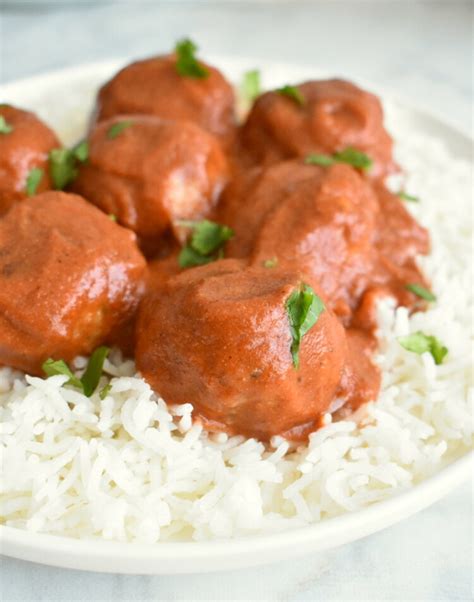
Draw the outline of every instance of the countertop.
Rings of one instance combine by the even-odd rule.
[[[168,50],[179,37],[188,36],[198,41],[203,53],[255,57],[257,65],[269,60],[290,61],[314,65],[336,74],[364,78],[440,115],[463,130],[472,133],[473,68],[472,30],[473,2],[397,0],[305,2],[257,1],[252,2],[158,1],[98,2],[63,0],[52,2],[2,1],[0,28],[0,74],[3,82],[78,63],[123,56],[143,56]],[[304,559],[246,571],[178,577],[154,577],[107,575],[61,570],[4,558],[0,570],[0,597],[2,601],[223,600],[315,601],[320,600],[471,600],[473,595],[472,486],[467,484],[427,510],[380,533],[328,553],[309,556]]]

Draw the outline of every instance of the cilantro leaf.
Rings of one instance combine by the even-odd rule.
[[[104,362],[110,351],[109,347],[101,346],[94,351],[90,358],[85,372],[81,378],[82,385],[84,394],[88,397],[90,397],[96,389],[99,382],[103,367]]]
[[[110,127],[107,131],[107,139],[114,139],[119,136],[122,132],[133,125],[133,121],[129,120],[124,120],[126,121],[121,121],[117,122],[110,126]]]
[[[293,292],[286,302],[286,307],[290,325],[290,329],[292,337],[292,344],[290,349],[292,356],[294,368],[299,368],[299,350],[302,338],[317,322],[321,313],[325,310],[325,306],[322,300],[309,285],[303,283],[300,289]]]
[[[429,352],[437,365],[441,364],[448,351],[447,347],[443,346],[441,342],[435,337],[431,335],[427,335],[421,331],[418,331],[414,333],[403,337],[398,337],[398,341],[403,348],[409,351],[420,355],[426,352]]]
[[[398,197],[402,200],[406,200],[405,201],[418,203],[420,201],[419,197],[411,195],[403,191],[401,191],[398,193]]]
[[[404,287],[411,292],[419,297],[424,299],[428,301],[436,301],[436,296],[432,292],[421,285],[414,283],[410,283]]]
[[[263,262],[263,267],[268,268],[273,268],[277,266],[278,264],[278,259],[277,257],[273,257],[269,259],[268,259]]]
[[[7,134],[11,133],[14,129],[12,125],[8,124],[4,117],[5,116],[0,116],[0,134]]]
[[[109,347],[101,346],[94,351],[89,359],[86,370],[81,378],[76,377],[64,360],[54,360],[51,358],[47,359],[42,365],[43,370],[47,376],[51,376],[59,374],[63,374],[69,377],[67,383],[79,389],[89,398],[97,388],[103,368],[104,362],[110,351]]]
[[[65,148],[50,150],[49,157],[49,165],[50,173],[54,188],[57,190],[62,190],[70,183],[74,180],[77,175],[76,160],[73,151]]]
[[[108,383],[100,390],[99,395],[100,399],[103,400],[105,399],[110,392],[112,388],[112,387],[111,383]]]
[[[241,92],[242,98],[250,104],[260,95],[261,91],[260,72],[257,70],[251,70],[244,73],[243,80],[241,86]]]
[[[36,193],[41,180],[44,174],[43,169],[39,168],[33,168],[29,173],[26,180],[26,192],[27,196],[34,196]]]
[[[75,157],[79,162],[83,162],[87,161],[89,154],[89,144],[87,140],[83,140],[74,147],[73,147],[72,151]]]
[[[67,383],[79,388],[82,389],[82,384],[79,378],[74,375],[64,360],[53,360],[52,358],[48,358],[42,365],[42,369],[48,377],[61,374],[69,377]]]
[[[303,94],[298,87],[290,85],[285,85],[282,87],[275,90],[279,94],[287,97],[294,101],[298,106],[305,106],[306,100]]]
[[[182,249],[178,258],[179,265],[183,268],[206,264],[223,257],[223,247],[225,243],[234,236],[234,232],[230,227],[207,220],[203,220],[199,222],[182,221],[177,224],[182,226],[192,228],[192,233],[185,247]]]
[[[325,166],[329,166],[338,163],[344,163],[365,171],[370,169],[373,163],[372,159],[367,154],[352,147],[347,147],[346,149],[336,152],[332,155],[320,154],[312,153],[306,156],[305,160],[305,164]]]
[[[196,79],[201,79],[209,77],[209,70],[197,60],[195,54],[198,48],[190,39],[184,39],[179,41],[178,41],[175,47],[175,53],[177,58],[176,63],[176,70],[180,75]]]

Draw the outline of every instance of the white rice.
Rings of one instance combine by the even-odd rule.
[[[385,302],[380,308],[380,348],[376,358],[384,373],[381,397],[352,420],[331,423],[311,436],[308,446],[292,450],[286,441],[275,438],[269,451],[256,440],[207,434],[191,420],[192,406],[168,407],[135,372],[132,361],[123,362],[117,351],[108,363],[101,387],[110,381],[111,393],[102,401],[96,393],[89,399],[65,384],[66,377],[57,376],[44,380],[23,375],[6,368],[0,370],[0,429],[2,477],[0,487],[0,519],[3,524],[18,528],[84,538],[96,537],[147,542],[234,537],[286,529],[319,521],[378,502],[416,484],[471,447],[473,433],[471,237],[471,164],[452,158],[438,141],[411,133],[399,132],[398,159],[409,171],[403,186],[409,193],[421,196],[421,203],[408,206],[430,231],[433,243],[433,254],[421,260],[439,300],[426,312],[409,316],[407,310]],[[401,349],[396,337],[418,330],[438,336],[450,351],[442,365],[437,367],[429,354],[419,356]],[[77,368],[84,366],[84,360],[78,359]]]

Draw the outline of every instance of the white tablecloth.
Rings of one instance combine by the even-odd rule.
[[[90,4],[63,0],[54,2],[3,2],[0,36],[0,66],[3,82],[76,63],[129,55],[138,57],[168,50],[177,38],[188,35],[200,43],[203,53],[256,56],[256,65],[264,65],[265,60],[283,60],[312,64],[335,74],[365,78],[441,115],[465,130],[472,129],[472,3],[451,1],[415,2],[408,0],[389,1],[275,2],[118,2]],[[472,596],[472,488],[466,485],[429,509],[408,520],[371,537],[328,553],[262,568],[230,573],[175,577],[153,577],[106,575],[60,570],[4,558],[0,571],[1,601],[183,600],[418,600],[469,600]]]

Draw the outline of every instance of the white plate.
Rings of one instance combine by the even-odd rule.
[[[467,479],[472,472],[474,457],[472,452],[441,469],[438,473],[404,493],[360,511],[326,520],[313,526],[290,530],[275,534],[242,539],[205,542],[142,544],[97,540],[87,541],[36,533],[0,526],[0,551],[5,555],[50,565],[96,571],[137,574],[162,574],[204,572],[254,566],[331,548],[359,539],[393,524],[432,504]],[[59,131],[64,142],[71,143],[78,139],[88,124],[84,107],[92,107],[97,86],[127,61],[114,61],[83,66],[51,73],[8,84],[1,89],[0,94],[3,101],[32,109]],[[407,127],[440,138],[456,157],[471,159],[472,141],[453,127],[427,112],[393,100],[388,101],[382,91],[364,82],[357,82],[384,96],[388,128]],[[326,77],[326,73],[313,69],[286,64],[266,64],[264,86],[273,87],[297,80]],[[232,81],[238,81],[243,71],[259,66],[254,60],[211,58],[210,61],[220,67]]]

